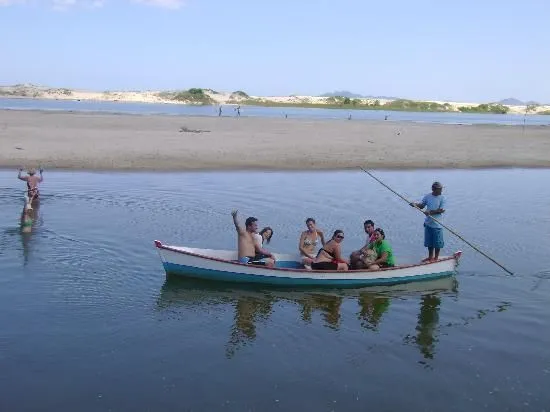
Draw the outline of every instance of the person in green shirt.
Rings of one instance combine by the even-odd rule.
[[[374,250],[377,256],[376,260],[369,264],[367,270],[378,270],[385,267],[391,267],[395,266],[395,261],[392,250],[391,246],[387,240],[385,240],[385,233],[381,228],[377,228],[374,232],[374,241],[369,244],[368,248]]]

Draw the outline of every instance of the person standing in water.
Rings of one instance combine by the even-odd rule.
[[[28,170],[28,176],[22,176],[23,168],[20,168],[17,178],[27,183],[27,195],[30,200],[30,202],[34,201],[39,200],[39,193],[38,186],[43,180],[43,169],[39,169],[39,176],[36,176],[36,169],[32,168]]]
[[[425,195],[420,203],[410,203],[411,207],[416,207],[422,210],[426,207],[424,213],[426,217],[424,224],[424,246],[428,248],[428,257],[422,260],[424,262],[429,262],[438,260],[440,251],[444,246],[443,230],[442,226],[431,218],[432,217],[438,220],[442,219],[442,215],[446,210],[446,199],[442,194],[443,187],[441,183],[437,181],[432,184],[432,192]]]

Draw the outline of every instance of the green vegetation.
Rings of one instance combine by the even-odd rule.
[[[191,88],[185,91],[167,92],[161,92],[157,93],[157,96],[163,99],[177,101],[187,103],[205,105],[212,105],[216,103],[205,91],[205,89],[197,88]]]
[[[550,110],[547,110],[539,112],[536,114],[545,115],[550,115]]]
[[[49,88],[51,89],[47,89],[46,92],[48,94],[54,94],[58,93],[63,94],[67,96],[71,96],[73,94],[71,90],[66,88]]]
[[[243,91],[239,90],[236,91],[235,91],[231,94],[230,98],[238,98],[236,97],[248,99],[251,97],[248,94]]]
[[[539,105],[537,104],[529,104],[525,106],[527,107],[526,108],[525,112],[528,113],[535,112]]]
[[[20,89],[10,90],[0,89],[0,96],[21,97],[27,97],[38,98],[43,96],[43,93],[39,91],[35,90],[25,89]]]
[[[425,102],[402,99],[387,102],[383,104],[378,100],[372,100],[352,98],[340,96],[331,96],[324,101],[327,103],[312,103],[307,99],[297,102],[277,102],[265,99],[255,98],[250,98],[242,100],[238,103],[245,105],[253,105],[267,107],[291,107],[314,108],[338,109],[361,110],[380,110],[434,112],[449,112],[454,110],[449,103],[441,104],[433,102]]]
[[[485,113],[504,114],[508,113],[509,109],[508,107],[501,104],[481,104],[477,106],[462,106],[457,109],[461,112],[470,113]]]
[[[406,99],[397,99],[399,100],[390,101],[380,107],[388,110],[405,111],[428,112],[446,112],[453,111],[452,106],[448,103],[442,104],[433,102],[405,100]]]

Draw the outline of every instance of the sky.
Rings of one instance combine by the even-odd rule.
[[[481,0],[442,1],[438,0],[232,0],[0,0],[0,84],[30,83],[48,86],[96,90],[168,90],[201,87],[230,92],[240,89],[252,95],[316,95],[337,90],[346,90],[365,95],[471,102],[493,101],[508,97],[550,103],[550,0],[499,1]]]

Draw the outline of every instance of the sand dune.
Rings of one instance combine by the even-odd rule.
[[[0,96],[5,96],[63,100],[98,101],[112,101],[169,104],[189,104],[189,102],[172,100],[166,96],[166,92],[160,91],[107,91],[101,92],[69,89],[63,88],[51,88],[32,85],[19,85],[15,86],[0,86]],[[259,100],[266,102],[300,104],[327,104],[331,103],[328,97],[312,96],[249,96],[250,99]],[[214,104],[222,105],[229,104],[237,104],[247,98],[236,96],[232,93],[220,92],[215,92],[209,89],[204,89],[206,94]],[[448,103],[455,112],[462,106],[476,106],[481,103],[469,102],[433,101],[435,103],[443,104]],[[514,106],[508,105],[509,113],[524,114],[527,106]],[[532,114],[550,110],[550,106],[541,105],[531,110]],[[377,100],[382,104],[392,101],[388,99],[364,99],[358,99],[364,103],[372,103]]]

